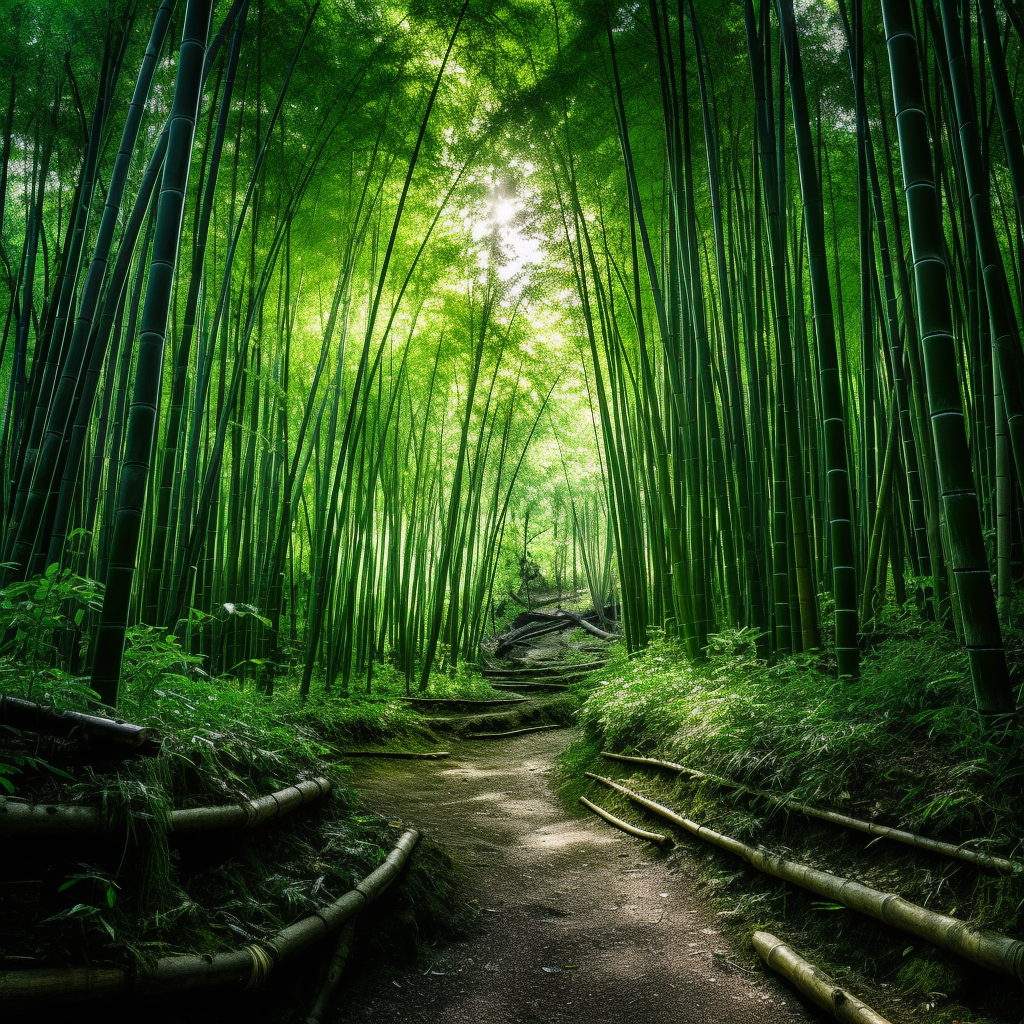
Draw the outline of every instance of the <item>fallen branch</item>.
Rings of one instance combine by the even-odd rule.
[[[535,612],[523,613],[530,621],[526,624],[513,630],[494,648],[494,656],[501,658],[515,646],[524,640],[577,626],[583,629],[602,640],[612,640],[616,635],[605,631],[587,620],[598,617],[596,612],[583,615],[562,610],[554,612]]]
[[[132,724],[119,720],[68,710],[59,710],[35,702],[7,696],[0,696],[0,723],[17,729],[61,737],[80,736],[90,741],[98,741],[129,749],[134,753],[151,755],[159,752],[161,742],[155,729]]]
[[[491,739],[502,738],[532,732],[545,730],[567,728],[567,726],[559,724],[550,724],[521,728],[503,732],[491,733],[467,733],[465,738],[476,739]]]
[[[230,828],[251,828],[290,812],[307,803],[321,798],[331,790],[333,784],[323,776],[312,780],[304,781],[262,797],[237,804],[180,809],[171,812],[169,832],[183,832]],[[73,832],[101,832],[111,828],[100,807],[94,806],[25,803],[0,797],[0,833],[25,835]]]
[[[912,833],[811,806],[788,797],[777,795],[724,778],[671,762],[648,758],[602,752],[602,756],[619,761],[648,764],[686,774],[693,778],[706,779],[716,784],[761,797],[778,806],[797,811],[805,816],[823,820],[855,830],[986,867],[1009,872],[1024,872],[1024,864],[1000,856],[982,853],[962,846],[931,839]]]
[[[424,698],[402,697],[401,700],[414,706],[435,707],[465,707],[469,708],[516,704],[526,702],[525,698],[484,699],[452,698]]]
[[[0,972],[0,1005],[59,999],[81,999],[98,998],[131,988],[141,996],[153,996],[216,987],[252,989],[261,986],[273,968],[347,922],[380,895],[399,873],[419,838],[418,831],[410,829],[401,836],[383,864],[355,888],[327,907],[278,932],[269,938],[235,951],[208,956],[185,955],[160,958],[154,968],[136,974],[123,970],[59,969]]]
[[[666,835],[647,831],[634,826],[611,814],[590,801],[581,795],[579,802],[610,824],[633,837],[653,843],[659,846],[663,846],[671,842]]]
[[[635,802],[699,838],[731,852],[762,872],[787,881],[879,920],[892,927],[914,934],[977,964],[1024,981],[1024,943],[994,932],[978,930],[955,918],[933,912],[903,899],[897,895],[884,893],[847,878],[836,876],[801,863],[790,861],[704,827],[612,780],[587,772],[586,776],[622,793]]]
[[[442,759],[450,756],[450,752],[446,751],[420,752],[394,751],[348,751],[339,755],[342,759],[356,757],[402,759]]]
[[[803,959],[790,947],[771,934],[757,930],[752,937],[753,945],[766,964],[792,982],[794,986],[819,1006],[845,1024],[890,1024],[890,1022],[849,992],[837,986],[833,980]]]

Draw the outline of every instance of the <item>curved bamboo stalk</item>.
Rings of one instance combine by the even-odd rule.
[[[796,885],[881,921],[890,926],[918,936],[981,966],[1024,981],[1024,943],[995,932],[978,930],[961,920],[931,911],[903,899],[895,894],[881,892],[848,878],[843,878],[798,862],[788,860],[705,827],[611,780],[586,773],[700,839],[734,854],[760,871]]]
[[[419,833],[411,828],[403,833],[383,864],[352,890],[327,907],[278,932],[268,939],[235,951],[208,956],[188,955],[161,958],[153,969],[139,974],[135,979],[125,970],[62,969],[39,971],[12,971],[0,973],[0,1005],[62,999],[95,999],[131,988],[138,995],[149,996],[219,987],[251,989],[259,987],[278,963],[300,952],[315,941],[338,928],[375,900],[397,877],[419,839]]]
[[[771,934],[758,930],[752,937],[754,948],[769,967],[781,974],[811,1000],[845,1024],[889,1024],[888,1020],[880,1015],[852,994],[837,986],[833,980],[800,957],[793,949]]]
[[[321,776],[239,804],[180,809],[170,812],[170,830],[175,833],[234,828],[248,829],[289,813],[297,808],[321,798],[331,791],[333,784],[326,778]],[[75,832],[96,832],[111,828],[99,806],[90,806],[23,803],[0,797],[0,833],[13,833],[18,835]]]
[[[615,816],[593,803],[581,795],[579,802],[610,824],[629,835],[635,838],[651,842],[661,847],[671,842],[666,835],[647,831],[634,826]]]
[[[766,799],[779,806],[797,811],[802,814],[876,836],[969,862],[980,866],[1008,872],[1024,872],[1024,864],[1010,859],[973,850],[960,845],[935,840],[912,833],[819,808],[759,789],[667,761],[601,752],[603,757],[621,761],[648,764],[684,773],[694,778],[703,778],[721,785],[750,793]]]

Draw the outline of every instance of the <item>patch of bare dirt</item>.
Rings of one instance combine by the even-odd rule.
[[[593,819],[568,814],[548,782],[555,758],[571,734],[552,730],[504,740],[456,743],[450,759],[437,762],[366,762],[355,765],[353,782],[371,808],[415,824],[458,863],[465,873],[465,899],[480,912],[480,929],[471,940],[442,948],[433,961],[402,974],[391,972],[346,980],[332,1019],[380,1024],[530,1024],[536,1022],[567,1024],[722,1024],[760,1022],[776,1024],[824,1019],[766,974],[726,936],[719,917],[700,900],[695,873],[683,858],[670,867],[663,855]]]

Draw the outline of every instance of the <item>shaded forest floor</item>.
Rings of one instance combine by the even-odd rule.
[[[462,898],[478,917],[471,940],[438,947],[436,955],[414,970],[381,969],[349,979],[332,1019],[387,1023],[422,1021],[444,1024],[601,1021],[609,1024],[818,1020],[817,1016],[757,968],[755,958],[723,932],[722,919],[701,895],[694,865],[686,855],[665,856],[619,834],[599,821],[568,812],[551,782],[557,756],[568,742],[566,732],[538,732],[500,741],[468,741],[455,744],[452,758],[439,762],[369,762],[355,767],[353,784],[372,808],[415,823],[463,869]]]

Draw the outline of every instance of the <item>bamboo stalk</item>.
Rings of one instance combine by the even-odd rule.
[[[975,929],[962,920],[933,912],[903,899],[897,895],[878,891],[851,879],[833,875],[798,862],[790,861],[709,829],[609,779],[585,773],[693,835],[734,854],[764,873],[787,881],[879,920],[892,927],[914,934],[981,966],[1024,981],[1024,943],[995,932]]]
[[[590,810],[609,823],[632,837],[651,842],[661,847],[671,842],[666,835],[647,831],[634,826],[615,816],[596,805],[581,795],[579,801]]]
[[[717,784],[747,792],[766,799],[780,806],[798,811],[806,816],[828,821],[849,828],[969,862],[981,866],[1009,872],[1024,872],[1024,864],[1010,859],[965,848],[962,844],[958,845],[935,840],[912,833],[856,818],[836,812],[820,809],[784,796],[779,796],[720,777],[712,775],[671,762],[602,752],[602,756],[621,761],[648,764],[687,774],[694,778],[704,778]]]
[[[803,959],[790,947],[768,932],[756,931],[752,938],[754,948],[769,967],[781,974],[811,1000],[845,1024],[889,1024],[888,1020],[877,1013],[869,1006],[847,991],[837,986],[833,980]]]

